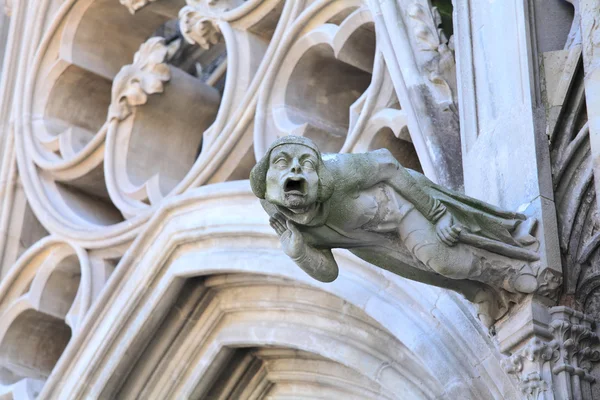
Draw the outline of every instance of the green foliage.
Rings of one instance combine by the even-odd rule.
[[[453,34],[453,24],[452,17],[453,9],[452,0],[431,0],[432,6],[437,7],[440,14],[442,20],[442,24],[441,26],[444,32],[448,38]]]

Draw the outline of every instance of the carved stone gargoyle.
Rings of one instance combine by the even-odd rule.
[[[251,188],[269,215],[271,225],[279,236],[284,252],[312,277],[323,282],[332,282],[338,275],[338,267],[330,249],[345,248],[364,260],[406,278],[459,292],[479,307],[479,317],[486,326],[490,326],[508,310],[509,303],[517,301],[526,294],[543,291],[545,295],[558,287],[560,280],[551,280],[539,273],[538,240],[531,234],[537,221],[518,213],[506,211],[435,184],[421,174],[405,168],[385,149],[362,154],[322,154],[310,139],[297,136],[285,136],[275,141],[250,173]]]

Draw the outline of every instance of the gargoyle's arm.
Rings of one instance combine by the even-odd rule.
[[[368,153],[376,162],[378,166],[378,172],[376,175],[377,182],[373,182],[373,184],[384,182],[388,184],[397,192],[413,204],[417,210],[423,214],[427,219],[433,223],[437,222],[441,216],[445,213],[446,207],[438,200],[432,197],[422,189],[413,177],[409,173],[393,156],[387,149],[381,149]]]
[[[339,269],[330,249],[317,249],[308,245],[304,245],[304,250],[300,256],[293,259],[297,265],[313,278],[323,282],[332,282],[337,278]]]

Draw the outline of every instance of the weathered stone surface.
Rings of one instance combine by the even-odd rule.
[[[584,85],[593,97],[593,74],[584,79],[581,45],[588,50],[595,37],[581,31],[592,27],[597,13],[580,13],[594,3],[562,0],[7,0],[0,20],[0,399],[64,398],[214,398],[252,399],[302,397],[331,399],[515,399],[538,396],[588,399],[600,396],[594,338],[600,294],[598,220],[587,109],[593,123],[594,106],[586,107]],[[402,265],[397,271],[424,280],[423,272],[442,278],[430,282],[453,287],[473,300],[470,303],[457,293],[403,278],[352,254],[349,250],[333,249],[338,278],[327,284],[311,278],[283,253],[277,235],[245,179],[273,141],[285,135],[307,136],[324,152],[341,153],[325,162],[362,157],[385,147],[400,164],[423,173],[412,175],[418,188],[435,188],[432,182],[461,193],[439,190],[454,199],[453,221],[443,215],[435,224],[424,217],[415,224],[425,228],[419,241],[430,241],[437,252],[408,248],[371,217],[369,196],[389,206],[395,190],[385,189],[344,199],[356,205],[343,210],[345,219],[372,220],[358,229],[374,234],[377,244],[393,242],[394,259],[367,258],[379,266]],[[508,236],[488,242],[489,229],[475,232],[458,205],[472,204],[472,197],[538,220],[532,231],[540,248],[507,244]],[[500,262],[514,263],[515,255],[526,256],[524,275],[537,274],[537,294],[497,292],[491,285],[517,289]],[[551,308],[556,302],[538,296],[557,286],[563,266],[565,286],[558,303],[569,308]],[[456,270],[457,259],[485,254],[479,270]],[[428,202],[405,199],[407,219]],[[583,51],[587,69],[597,62],[595,52]],[[498,213],[477,202],[488,217]],[[523,248],[541,255],[533,262]],[[490,331],[478,319],[490,324],[504,315]]]

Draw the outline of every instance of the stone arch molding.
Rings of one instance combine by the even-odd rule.
[[[264,350],[275,347],[308,353],[336,366],[345,366],[347,380],[354,376],[359,377],[359,384],[347,391],[354,396],[370,387],[371,398],[379,396],[394,398],[394,393],[404,393],[413,398],[435,397],[439,392],[435,382],[431,381],[401,344],[357,310],[338,299],[319,290],[304,287],[293,281],[257,275],[230,274],[208,276],[203,284],[205,290],[195,290],[211,298],[193,312],[188,334],[173,344],[159,366],[150,376],[134,367],[125,387],[118,392],[117,397],[141,396],[151,398],[177,397],[182,398],[211,398],[210,391],[217,371],[225,367],[226,354],[241,348],[258,348]],[[289,370],[289,380],[301,381],[301,377]],[[271,396],[282,388],[271,388],[262,394]],[[172,376],[190,376],[186,381],[173,381]],[[276,382],[276,372],[264,378]],[[106,387],[101,395],[115,396]],[[302,359],[292,354],[291,360]],[[254,392],[249,387],[242,391]],[[307,314],[311,321],[307,324]]]
[[[340,277],[332,284],[317,284],[296,268],[278,249],[277,240],[246,182],[232,182],[196,189],[167,203],[149,223],[146,232],[137,238],[88,316],[80,332],[70,343],[40,395],[44,398],[85,398],[137,392],[135,388],[147,388],[149,394],[166,390],[186,396],[203,389],[203,377],[216,375],[206,372],[226,361],[221,352],[233,349],[274,347],[307,352],[361,376],[362,382],[384,398],[400,388],[408,390],[419,398],[518,398],[513,385],[502,370],[496,350],[464,303],[448,292],[407,281],[376,269],[345,252],[336,253],[341,269]],[[195,278],[201,282],[191,287],[197,301],[182,302],[180,295]],[[180,356],[190,360],[185,363],[176,361]],[[141,361],[143,368],[136,365],[137,355]],[[290,310],[289,315],[280,313],[282,309]],[[173,309],[178,310],[173,317],[168,312]]]
[[[415,122],[409,96],[398,91],[393,69],[381,43],[375,41],[376,21],[371,3],[358,0],[283,1],[212,1],[188,0],[122,1],[126,7],[113,7],[108,0],[71,0],[64,3],[42,41],[28,76],[23,103],[19,105],[16,141],[17,158],[23,184],[32,209],[49,232],[59,234],[87,248],[107,248],[129,243],[166,199],[206,184],[246,178],[256,156],[262,155],[269,141],[283,134],[302,134],[315,138],[327,150],[355,152],[386,146],[409,167],[422,170],[435,180],[445,167],[430,156],[431,150]],[[201,47],[209,54],[217,46],[227,54],[209,77],[194,78],[170,62],[177,45],[150,38],[158,28],[177,18],[185,40]],[[327,66],[329,85],[321,85],[319,74],[305,75],[318,66]],[[403,20],[414,21],[414,15],[400,10]],[[218,82],[225,83],[218,93],[214,88]],[[410,62],[422,60],[417,51]],[[311,84],[302,89],[303,80]],[[330,95],[336,99],[326,104]]]

